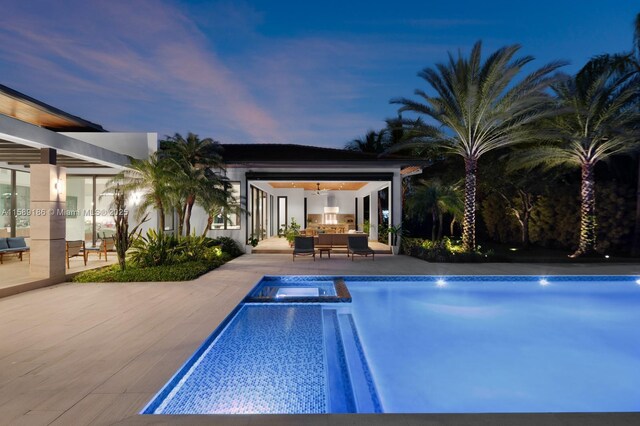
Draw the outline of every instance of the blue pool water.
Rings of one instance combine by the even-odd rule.
[[[640,411],[640,286],[634,277],[407,277],[343,277],[351,297],[335,297],[339,281],[332,277],[265,277],[248,296],[144,409],[145,414],[386,412],[395,413],[560,412]],[[295,297],[295,303],[286,303],[286,297]]]

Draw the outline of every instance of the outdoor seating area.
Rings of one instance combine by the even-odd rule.
[[[12,237],[7,238],[0,238],[0,264],[4,263],[4,255],[16,255],[21,262],[23,259],[23,253],[28,252],[29,248],[27,245],[24,237]]]
[[[70,259],[76,257],[82,257],[85,267],[87,264],[88,258],[90,254],[97,254],[99,260],[102,260],[104,254],[104,261],[108,263],[108,252],[115,252],[115,241],[114,237],[106,237],[99,241],[99,244],[95,246],[87,246],[84,240],[66,241],[66,257],[67,269],[71,268],[70,263]]]
[[[369,245],[367,235],[335,234],[321,234],[315,237],[301,236],[296,236],[294,240],[293,255],[293,262],[297,256],[312,256],[314,261],[317,252],[321,259],[323,254],[327,254],[327,258],[331,259],[331,252],[335,249],[346,249],[347,257],[351,257],[352,261],[356,255],[367,257],[371,255],[373,260],[375,260],[375,251]]]

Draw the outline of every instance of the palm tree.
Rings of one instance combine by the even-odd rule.
[[[631,103],[637,100],[638,90],[631,78],[631,74],[620,74],[613,63],[598,60],[587,63],[574,77],[569,78],[553,87],[560,108],[565,109],[565,113],[550,120],[550,126],[559,133],[557,141],[551,144],[543,144],[524,151],[512,160],[510,168],[541,166],[546,168],[561,166],[581,168],[581,214],[580,239],[578,249],[570,256],[575,257],[595,252],[596,243],[595,180],[594,171],[596,164],[614,155],[634,150],[638,143],[638,135],[637,126],[640,115],[637,108]]]
[[[108,182],[107,191],[113,192],[118,185],[120,190],[127,194],[136,193],[140,194],[140,198],[136,213],[136,219],[142,218],[150,208],[155,208],[159,215],[159,231],[164,233],[165,225],[165,212],[168,205],[168,195],[171,191],[173,183],[183,178],[180,170],[175,162],[167,159],[160,159],[156,152],[145,160],[131,159],[130,164],[121,172]]]
[[[373,130],[369,130],[364,137],[357,138],[349,142],[345,146],[346,150],[380,154],[386,150],[386,131],[384,130],[377,132]]]
[[[534,59],[530,56],[514,58],[521,46],[517,45],[507,46],[499,49],[482,62],[481,57],[481,42],[477,42],[472,49],[470,57],[465,59],[460,52],[456,58],[450,53],[448,63],[425,68],[418,75],[426,81],[437,94],[432,96],[419,89],[415,92],[425,103],[404,98],[394,99],[392,103],[403,105],[399,111],[409,111],[433,118],[441,127],[432,126],[422,122],[407,133],[421,143],[435,143],[445,148],[450,153],[462,156],[465,164],[465,199],[463,229],[463,247],[467,252],[475,249],[476,176],[479,158],[487,152],[514,144],[533,140],[536,135],[529,125],[550,114],[551,97],[544,91],[559,78],[554,72],[565,63],[555,62],[548,64],[526,76],[516,83],[513,79],[521,73],[523,67]]]
[[[201,236],[205,237],[208,231],[210,230],[216,216],[222,215],[226,224],[228,214],[232,212],[238,214],[242,211],[240,204],[240,200],[233,199],[232,188],[230,182],[226,181],[220,186],[209,187],[207,191],[202,192],[199,197],[199,205],[204,209],[208,216],[206,224]]]
[[[190,235],[191,227],[191,213],[199,192],[222,182],[217,172],[212,172],[211,169],[223,170],[223,165],[219,143],[211,138],[200,139],[198,135],[189,132],[185,140],[178,132],[173,136],[167,136],[164,140],[160,141],[161,155],[175,160],[182,170],[186,178],[180,185],[180,190],[185,196],[183,201],[178,197],[174,197],[174,201],[182,202],[179,217],[184,219],[184,227],[185,235]]]
[[[443,218],[444,214],[450,214],[455,217],[461,215],[464,208],[464,203],[458,187],[451,185],[444,185],[441,181],[437,180],[428,181],[420,180],[418,184],[413,189],[406,202],[407,213],[412,216],[421,219],[424,212],[430,212],[432,215],[432,233],[431,240],[436,241],[436,222],[438,226],[437,239],[441,239],[443,232]]]

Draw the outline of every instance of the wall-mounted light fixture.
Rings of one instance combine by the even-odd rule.
[[[65,188],[64,181],[61,179],[57,179],[55,180],[54,181],[54,189],[55,193],[59,195],[63,193]]]

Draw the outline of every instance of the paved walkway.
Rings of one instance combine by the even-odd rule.
[[[15,425],[156,424],[182,424],[283,425],[304,424],[335,425],[508,424],[529,425],[552,424],[640,424],[637,414],[596,416],[574,415],[378,415],[254,416],[141,416],[136,414],[175,372],[264,274],[544,274],[640,274],[640,265],[601,265],[433,264],[403,256],[380,255],[374,263],[369,259],[347,260],[346,256],[334,256],[329,260],[298,259],[294,263],[288,255],[244,255],[193,282],[173,283],[100,284],[63,284],[0,299],[0,424]]]

